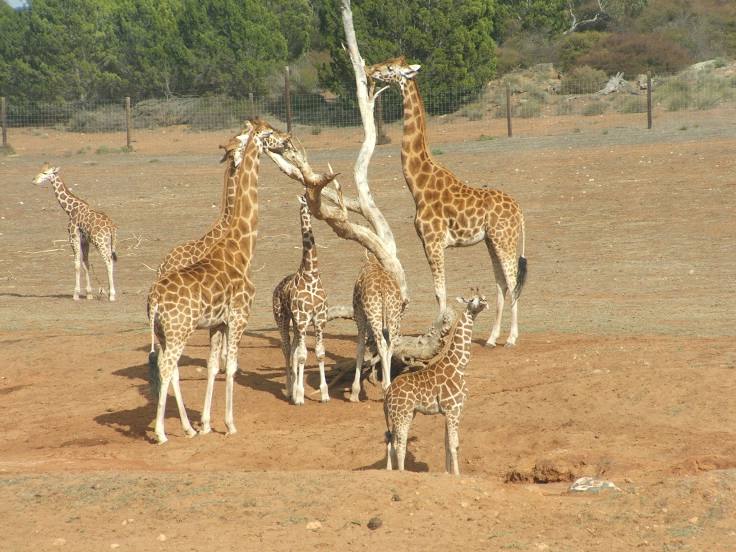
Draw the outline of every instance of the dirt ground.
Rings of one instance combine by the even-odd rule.
[[[493,313],[479,316],[468,376],[470,395],[460,429],[461,478],[444,475],[443,419],[418,415],[412,427],[407,473],[386,472],[382,405],[373,387],[359,404],[349,403],[343,387],[336,387],[328,404],[317,402],[315,359],[309,352],[307,404],[298,408],[285,401],[283,361],[270,309],[272,287],[300,263],[297,187],[264,158],[259,186],[261,223],[254,267],[257,293],[248,333],[241,342],[235,397],[236,435],[224,436],[224,383],[218,376],[213,409],[213,434],[186,439],[171,399],[167,416],[168,443],[159,447],[151,441],[155,407],[147,395],[146,364],[149,336],[144,307],[154,268],[173,245],[202,234],[218,214],[222,175],[217,146],[229,133],[193,133],[180,128],[136,133],[135,153],[96,153],[121,146],[121,135],[66,134],[52,130],[10,130],[15,156],[0,157],[0,403],[5,420],[0,435],[0,550],[181,550],[404,549],[571,551],[736,551],[736,414],[735,277],[736,131],[731,119],[716,115],[685,127],[675,116],[654,131],[636,130],[613,119],[590,118],[549,129],[554,136],[488,139],[487,121],[432,125],[430,139],[436,158],[469,183],[502,188],[518,199],[526,212],[529,279],[520,303],[520,337],[516,348],[484,349]],[[112,217],[120,225],[116,284],[119,302],[72,300],[73,264],[66,236],[66,218],[48,188],[35,188],[30,181],[46,158],[58,166],[73,191]],[[395,231],[412,298],[402,332],[421,333],[436,314],[430,274],[412,224],[413,206],[399,169],[399,128],[389,128],[392,143],[377,149],[371,169],[371,189]],[[348,303],[362,254],[357,245],[338,240],[323,223],[314,224],[324,281],[332,304]],[[348,188],[361,133],[348,129],[316,133],[297,129],[315,167],[331,162]],[[492,275],[485,247],[448,251],[448,297],[478,285],[492,297]],[[181,359],[182,389],[192,422],[198,424],[205,387],[207,339],[197,332]],[[328,369],[354,354],[354,323],[336,320],[327,330]],[[621,489],[592,493],[568,493],[570,481],[585,474],[610,480]],[[94,287],[105,288],[104,264],[92,253]]]

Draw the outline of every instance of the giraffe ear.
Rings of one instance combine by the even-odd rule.
[[[456,296],[456,301],[461,304],[464,304],[468,302],[463,298],[459,296],[457,298]]]
[[[60,167],[55,167],[51,168],[51,170],[53,173],[54,174],[58,174],[60,170]]]
[[[419,71],[422,65],[414,64],[402,69],[401,67],[400,72],[403,77],[409,79],[413,78]]]

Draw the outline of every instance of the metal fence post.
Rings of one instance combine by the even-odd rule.
[[[290,98],[290,70],[289,66],[285,66],[285,73],[284,97],[286,112],[287,132],[292,132],[292,116]]]
[[[131,123],[131,101],[129,96],[125,96],[125,101],[126,127],[126,147],[128,151],[132,151]]]
[[[652,78],[651,71],[647,71],[647,117],[648,129],[652,129]]]
[[[6,101],[6,97],[2,96],[4,97],[0,97],[0,123],[2,126],[2,146],[5,150],[8,146],[7,139],[7,118]]]
[[[507,127],[507,131],[508,137],[512,137],[512,128],[511,105],[511,90],[510,83],[506,81],[506,107]]]

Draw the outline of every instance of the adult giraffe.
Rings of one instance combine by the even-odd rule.
[[[518,299],[525,281],[527,264],[524,254],[525,237],[523,212],[517,202],[503,191],[491,189],[480,189],[465,185],[455,175],[432,158],[427,143],[424,105],[414,78],[420,69],[419,65],[408,64],[402,56],[366,68],[366,74],[373,79],[399,85],[403,99],[404,124],[401,155],[404,176],[416,204],[415,228],[423,244],[433,277],[436,299],[441,313],[446,309],[446,294],[444,260],[444,248],[469,246],[484,241],[491,257],[497,288],[496,314],[495,321],[486,345],[495,346],[500,333],[502,313],[507,290],[511,290],[512,316],[510,332],[505,346],[514,346],[518,337]],[[518,239],[521,234],[521,254],[516,258]]]

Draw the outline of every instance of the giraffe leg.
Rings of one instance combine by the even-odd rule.
[[[76,226],[70,224],[69,231],[69,238],[71,247],[74,254],[75,278],[75,286],[73,296],[74,301],[79,300],[80,290],[80,276],[81,254],[81,240],[79,230]]]
[[[491,241],[487,238],[486,244],[492,263],[497,291],[496,304],[496,312],[493,326],[489,337],[485,345],[489,347],[495,347],[496,343],[501,331],[501,324],[503,311],[507,289],[506,277],[504,273],[502,265]]]
[[[366,324],[365,320],[358,322],[357,348],[356,355],[356,363],[355,374],[350,397],[351,402],[359,402],[360,386],[360,382],[365,348],[366,330]]]
[[[226,405],[225,422],[227,429],[227,434],[235,434],[237,430],[234,423],[233,408],[233,398],[234,376],[238,367],[237,359],[239,343],[247,325],[247,316],[242,316],[239,320],[233,321],[227,325],[227,345],[228,349],[226,371]]]
[[[435,295],[440,314],[446,310],[446,292],[445,269],[444,257],[445,255],[443,243],[435,241],[436,242],[425,242],[424,246],[425,250],[425,254],[429,264],[434,284]]]
[[[85,275],[86,285],[86,296],[88,300],[92,300],[94,298],[93,291],[90,280],[89,250],[89,242],[85,239],[81,239],[81,247],[82,267],[84,271]]]
[[[405,458],[406,454],[408,437],[409,426],[406,422],[398,424],[395,428],[396,432],[394,438],[395,441],[394,446],[396,454],[397,464],[399,471],[404,471]]]
[[[172,380],[177,367],[178,360],[184,348],[183,344],[176,344],[166,343],[166,347],[162,347],[160,355],[158,359],[158,368],[161,382],[159,392],[156,417],[154,430],[159,444],[164,444],[167,440],[164,427],[165,408],[169,385]],[[181,395],[178,396],[177,401],[181,399]],[[184,425],[183,419],[181,424]]]
[[[201,424],[200,433],[205,434],[211,432],[211,408],[215,379],[220,369],[220,361],[221,355],[224,345],[224,330],[220,328],[210,328],[210,353],[207,367],[208,371],[208,375],[205,399],[201,419]]]
[[[381,338],[381,345],[379,349],[379,353],[381,358],[382,372],[382,388],[384,395],[390,384],[391,373],[392,343],[386,343],[382,336]]]
[[[306,362],[307,350],[305,341],[306,333],[306,324],[302,318],[297,322],[295,322],[295,338],[294,355],[292,376],[295,380],[293,385],[294,391],[293,400],[295,405],[300,405],[304,404],[304,367]]]
[[[447,445],[449,445],[449,452],[450,456],[452,473],[458,477],[460,474],[459,469],[458,456],[459,440],[458,431],[459,421],[458,414],[454,413],[446,413],[446,421]]]
[[[174,392],[181,421],[182,427],[187,437],[192,437],[196,435],[196,431],[192,427],[187,414],[180,388],[179,377],[179,371],[178,366],[176,366],[172,375],[171,382]]]
[[[323,336],[324,323],[326,322],[326,316],[324,320],[315,321],[314,325],[315,337],[315,354],[318,362],[320,375],[320,386],[321,402],[327,402],[330,400],[328,386],[326,380],[324,363],[325,355],[325,350]]]
[[[109,301],[116,301],[116,293],[114,285],[113,276],[114,265],[111,254],[107,249],[100,249],[101,252],[103,252],[103,259],[105,263],[108,279]]]
[[[449,435],[448,423],[446,417],[445,424],[445,447],[446,467],[445,469],[447,473],[450,473],[452,469],[452,457],[450,452]]]
[[[280,332],[281,340],[281,347],[284,358],[286,369],[286,386],[285,393],[288,399],[292,397],[292,385],[293,385],[291,368],[293,355],[291,339],[289,328],[289,319],[285,312],[279,311],[276,320]]]

